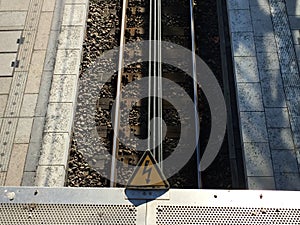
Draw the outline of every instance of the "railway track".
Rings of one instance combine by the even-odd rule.
[[[215,171],[205,172],[204,176],[198,172],[200,160],[207,142],[206,138],[209,133],[210,117],[209,106],[205,104],[205,97],[198,86],[195,71],[197,70],[195,62],[196,53],[201,55],[202,48],[201,43],[204,35],[200,32],[203,27],[199,23],[199,15],[207,15],[201,12],[197,3],[192,0],[165,1],[159,0],[155,1],[141,0],[124,0],[116,9],[115,15],[119,18],[114,26],[115,38],[118,42],[114,46],[120,45],[118,64],[118,70],[112,79],[106,83],[104,92],[100,92],[96,117],[98,134],[105,142],[106,147],[111,149],[111,161],[106,160],[107,156],[94,159],[92,155],[84,164],[92,166],[92,179],[100,178],[102,182],[97,182],[97,186],[121,187],[126,184],[133,172],[127,165],[136,166],[143,153],[137,144],[133,142],[133,137],[144,138],[151,137],[148,141],[147,149],[151,150],[162,171],[164,170],[163,160],[170,156],[176,147],[180,136],[180,125],[181,121],[175,108],[169,103],[163,100],[162,78],[166,78],[176,83],[186,91],[194,103],[194,111],[190,118],[200,118],[201,124],[196,130],[195,136],[200,136],[200,141],[197,146],[194,154],[187,165],[175,175],[168,179],[172,187],[206,188],[211,185],[207,183],[220,183],[220,187],[229,188],[231,184],[227,176],[230,171],[227,141],[225,141],[221,151],[215,162],[223,167],[219,170],[226,173],[215,175]],[[163,63],[161,41],[168,41],[182,46],[191,50],[192,54],[190,60],[193,66],[193,74],[194,81],[185,74],[182,70]],[[150,62],[140,62],[123,67],[124,60],[135,54],[139,54],[138,48],[132,53],[125,51],[124,46],[128,43],[150,39],[152,41],[148,51]],[[127,98],[126,93],[121,94],[122,90],[130,83],[148,76],[150,81],[148,85],[148,98],[132,103],[134,99]],[[120,108],[125,106],[131,109],[129,117],[130,125],[125,129],[120,124],[121,117],[129,116],[120,114]],[[72,167],[76,161],[85,157],[81,156],[81,151],[76,152],[76,140],[74,140],[73,151],[76,155],[76,159],[71,157]],[[223,79],[221,71],[220,65],[213,64],[214,69],[219,68],[214,71],[221,84]],[[162,118],[167,126],[166,136],[163,137],[162,120],[153,120],[153,118]],[[110,121],[113,103],[115,105],[114,120],[114,126]],[[130,148],[119,142],[119,137],[131,144]],[[73,175],[73,170],[69,169],[72,178],[69,184],[79,175]],[[204,59],[208,58],[208,65],[211,59],[205,55],[211,51],[205,50]],[[175,100],[183,103],[187,100],[179,97]],[[109,178],[112,182],[103,181],[104,177]],[[195,25],[194,17],[197,17],[198,21]],[[226,175],[225,181],[219,181]],[[81,177],[82,172],[76,168]],[[79,183],[86,178],[80,178]],[[208,42],[212,37],[208,36]],[[138,85],[134,89],[139,90]],[[78,186],[85,186],[83,183]],[[227,135],[228,139],[232,138]]]

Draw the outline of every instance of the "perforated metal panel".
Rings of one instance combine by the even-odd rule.
[[[222,207],[211,207],[189,206],[158,206],[156,210],[157,219],[156,224],[161,225],[193,225],[202,225],[221,224],[228,225],[226,224],[245,225],[272,225],[277,224],[300,225],[300,209],[287,209],[265,208]]]
[[[159,190],[129,190],[114,188],[34,188],[0,187],[0,225],[7,225],[77,225],[87,224],[92,225],[134,225],[229,225],[269,225],[273,224],[282,225],[300,225],[300,192],[282,191],[251,191],[247,190],[241,191],[209,190],[188,190],[172,189],[167,191]]]
[[[11,225],[15,224],[30,225],[37,225],[43,224],[47,225],[51,224],[56,225],[65,225],[76,224],[81,225],[85,224],[92,225],[90,224],[113,225],[121,224],[136,225],[136,216],[137,211],[134,205],[92,205],[76,204],[72,205],[68,204],[13,204],[5,203],[0,205],[0,217],[1,225]]]

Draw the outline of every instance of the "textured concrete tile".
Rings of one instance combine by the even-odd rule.
[[[65,5],[63,18],[62,25],[80,25],[84,26],[85,24],[87,10],[85,5]]]
[[[299,100],[300,96],[300,87],[298,86],[294,86],[296,87],[285,87],[285,89],[287,100],[295,100],[293,99]]]
[[[22,29],[24,26],[27,13],[27,12],[8,11],[4,12],[0,12],[0,29],[5,30],[11,30]]]
[[[11,85],[12,79],[11,77],[0,77],[0,94],[9,94],[10,89]]]
[[[15,62],[17,54],[15,53],[1,53],[0,56],[0,63],[1,61],[0,68],[0,76],[11,76],[13,72],[13,67],[11,66],[13,62]]]
[[[29,143],[30,140],[31,130],[33,122],[33,118],[20,118],[18,122],[17,129],[17,131],[15,137],[14,143],[22,143],[24,144]]]
[[[21,117],[33,117],[35,113],[35,110],[37,102],[38,94],[25,94],[23,98],[23,101],[20,114]]]
[[[8,96],[9,95],[0,95],[0,117],[3,117],[5,110],[7,102]]]
[[[291,28],[291,29],[295,30],[297,30],[295,29],[300,30],[300,16],[289,16],[289,20]]]
[[[242,111],[264,111],[264,107],[263,106],[261,88],[260,83],[239,83],[237,84],[237,88],[239,103],[239,110]]]
[[[272,128],[268,129],[268,130],[270,146],[272,150],[275,149],[294,149],[293,139],[292,136],[291,129],[289,128]]]
[[[43,68],[45,57],[46,51],[34,51],[33,53],[31,62],[28,76],[26,86],[25,93],[39,93],[41,78],[43,72]]]
[[[267,123],[267,127],[272,128],[286,128],[290,127],[290,122],[287,108],[265,108],[266,117]]]
[[[20,186],[22,181],[23,174],[25,162],[26,157],[28,148],[28,144],[14,144],[12,152],[8,169],[7,174],[7,178],[5,184],[7,186]]]
[[[276,188],[279,190],[284,190],[299,191],[300,189],[300,174],[298,173],[275,173],[275,178]]]
[[[17,52],[18,50],[18,45],[17,41],[21,36],[21,31],[1,31],[0,34],[0,52]]]
[[[30,0],[21,0],[23,1],[15,0],[0,0],[1,4],[0,11],[24,11],[28,10],[29,6],[29,4]]]
[[[243,142],[268,142],[268,136],[266,126],[265,116],[264,112],[241,112],[240,116],[241,122],[242,132]]]
[[[286,107],[285,93],[283,87],[281,75],[279,70],[270,70],[268,71],[264,71],[260,72],[262,90],[263,98],[265,107]]]
[[[229,10],[234,9],[249,9],[249,0],[238,0],[240,1],[234,0],[227,0],[227,6]]]
[[[291,99],[287,101],[288,109],[291,115],[296,116],[298,116],[299,118],[300,114],[300,103],[298,99],[296,97],[295,99]]]
[[[62,166],[39,166],[37,172],[36,180],[36,184],[37,186],[50,187],[63,187],[65,182],[65,177],[66,173],[65,172],[65,168]]]
[[[229,17],[231,32],[243,32],[252,31],[252,24],[249,10],[229,10]]]
[[[7,172],[0,172],[0,186],[4,186],[5,185],[5,181]]]
[[[296,148],[300,149],[300,116],[294,116],[296,117],[291,117],[291,125],[293,133],[294,141],[294,145],[295,143]]]
[[[251,32],[239,32],[237,33],[232,33],[233,52],[233,55],[236,56],[256,56],[254,41],[253,33]]]
[[[63,132],[70,133],[71,131],[72,124],[73,118],[73,105],[70,103],[50,103],[48,107],[48,110],[44,132],[55,132],[59,133]]]
[[[257,59],[258,67],[260,71],[274,70],[278,70],[280,69],[279,64],[278,55],[273,53],[257,53]]]
[[[68,134],[66,133],[46,133],[43,139],[43,145],[41,154],[39,162],[39,165],[47,166],[56,165],[54,166],[60,165],[65,166],[67,163],[68,155],[69,151],[70,138]]]
[[[54,75],[53,78],[49,102],[69,102],[71,103],[76,101],[77,91],[77,83],[78,83],[76,75]]]
[[[83,40],[84,36],[84,31],[83,27],[79,26],[62,26],[61,32],[59,38],[58,45],[58,49],[81,49],[82,47]]]
[[[35,172],[37,169],[39,161],[41,149],[42,149],[42,142],[38,143],[37,142],[35,143],[30,143],[26,159],[25,167],[24,171],[29,172]]]
[[[55,65],[54,74],[77,74],[79,73],[79,69],[81,57],[80,52],[79,50],[58,50],[57,52],[57,56]]]
[[[297,68],[297,72],[293,73],[282,73],[282,77],[283,83],[285,87],[296,87],[296,86],[300,87],[300,77],[298,73],[298,69]]]
[[[275,190],[275,182],[274,177],[263,177],[259,176],[257,177],[247,177],[248,183],[248,188],[251,190]]]
[[[299,45],[300,43],[300,30],[292,30],[292,32],[294,44]]]
[[[274,35],[268,35],[266,36],[258,36],[254,37],[256,47],[256,51],[259,53],[266,52],[275,53],[276,55],[277,50],[277,46],[275,40]]]
[[[272,155],[274,171],[276,173],[288,172],[297,173],[299,172],[298,167],[298,165],[296,155],[294,150],[272,150]]]
[[[273,170],[271,156],[269,147],[268,143],[244,143],[245,165],[246,163],[247,176],[273,176]]]
[[[35,180],[36,172],[24,172],[23,175],[23,177],[21,185],[24,186],[31,187],[35,185]]]
[[[258,69],[256,59],[255,57],[234,57],[235,68],[236,78],[237,82],[258,82],[260,81]]]
[[[261,6],[252,6],[251,9],[251,15],[253,26],[254,34],[255,36],[259,36],[269,34],[273,32],[273,26],[270,13],[269,5],[263,5]]]
[[[34,49],[44,50],[47,49],[48,42],[50,34],[51,24],[52,23],[53,13],[51,12],[42,12],[40,18],[39,26],[38,27],[36,39]]]
[[[300,16],[300,5],[298,1],[294,0],[286,0],[285,2],[286,4],[287,12],[289,16],[298,16],[296,15]]]
[[[1,117],[0,119],[0,129],[1,131],[2,123],[3,119]]]

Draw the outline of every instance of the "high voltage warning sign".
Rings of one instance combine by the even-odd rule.
[[[169,184],[167,180],[160,169],[157,165],[157,163],[153,156],[149,150],[147,150],[142,157],[139,162],[133,174],[129,180],[127,186],[127,188],[139,188],[141,189],[146,188],[165,189],[169,188]]]

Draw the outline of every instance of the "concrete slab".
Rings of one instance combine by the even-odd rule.
[[[37,186],[52,187],[63,187],[65,182],[65,175],[66,175],[65,171],[65,167],[61,166],[39,166],[37,171],[36,180],[36,184]]]
[[[300,16],[289,16],[289,20],[291,28],[291,29],[296,30],[300,30]]]
[[[4,186],[5,184],[6,174],[8,173],[4,172],[0,172],[0,186]]]
[[[239,103],[239,108],[241,112],[246,111],[264,111],[263,103],[262,98],[261,87],[260,83],[239,83],[237,84],[237,88]]]
[[[42,51],[34,51],[32,55],[32,59],[31,62],[28,76],[26,86],[25,93],[31,94],[35,94],[39,93],[40,87],[41,78],[43,73],[43,69],[46,52],[41,50]]]
[[[230,27],[232,32],[242,32],[253,31],[252,26],[252,24],[249,10],[231,10],[229,11],[229,15]]]
[[[259,70],[263,72],[265,71],[272,70],[278,70],[280,69],[278,55],[273,53],[268,53],[269,52],[265,53],[257,53],[257,61]]]
[[[234,57],[235,65],[235,70],[236,78],[237,82],[258,82],[260,81],[258,69],[256,59],[255,57]]]
[[[22,181],[23,173],[25,162],[26,157],[28,148],[28,144],[15,144],[13,147],[12,153],[11,155],[9,167],[7,172],[7,176],[5,184],[7,186],[20,186]]]
[[[23,101],[20,113],[21,118],[22,117],[34,117],[35,113],[35,110],[37,102],[38,94],[25,94],[23,98]]]
[[[259,176],[257,177],[247,177],[248,183],[248,188],[252,190],[275,190],[275,184],[274,177],[265,177]]]
[[[298,173],[275,173],[275,178],[276,188],[279,190],[284,190],[299,191],[300,189],[300,174]]]
[[[74,113],[73,110],[73,104],[71,103],[50,103],[48,106],[48,111],[46,119],[46,123],[45,125],[44,132],[70,133],[68,134],[70,134],[72,125],[73,118],[72,114]]]
[[[84,26],[86,22],[85,20],[87,12],[87,9],[85,5],[65,5],[63,18],[62,23],[62,25],[67,25],[71,26],[72,25],[79,25]]]
[[[253,38],[255,39],[256,51],[259,53],[265,52],[269,52],[272,53],[277,54],[277,47],[274,35],[267,35],[263,36],[257,36]]]
[[[300,4],[298,4],[297,0],[287,0],[286,2],[285,0],[288,15],[293,16],[293,15],[296,16],[298,16],[296,15],[300,16]]]
[[[23,175],[21,186],[29,186],[27,187],[32,186],[30,187],[34,186],[35,182],[35,178],[36,174],[35,172],[24,172]]]
[[[269,5],[263,5],[259,6],[252,6],[250,7],[252,19],[254,34],[256,36],[267,35],[273,33],[273,26],[271,18],[270,10]]]
[[[266,125],[265,116],[264,112],[241,112],[240,114],[242,137],[243,142],[268,142],[268,137]]]
[[[268,143],[244,143],[244,151],[245,155],[246,165],[247,176],[273,176],[273,169],[271,155]]]
[[[293,40],[295,45],[299,45],[300,43],[300,30],[292,30]]]
[[[10,89],[11,85],[12,79],[11,77],[0,77],[0,94],[9,94]]]
[[[58,50],[57,53],[56,58],[57,56],[55,65],[54,74],[78,74],[79,72],[80,63],[81,57],[80,50]]]
[[[39,160],[40,156],[40,154],[42,147],[42,142],[31,142],[29,145],[28,153],[27,154],[25,166],[24,171],[27,172],[36,172],[37,170]]]
[[[43,50],[47,49],[50,32],[52,21],[53,16],[53,12],[42,12],[41,15],[36,39],[34,49],[39,50]]]
[[[236,56],[256,56],[253,32],[239,32],[237,33],[232,33],[233,51],[233,55]]]
[[[8,97],[8,95],[0,95],[0,117],[3,117],[5,110]]]
[[[289,128],[269,128],[268,131],[269,137],[270,147],[272,150],[275,149],[280,149],[278,150],[287,149],[294,149],[294,145],[292,135],[291,129]]]
[[[50,102],[54,103],[55,102],[67,102],[71,103],[76,99],[77,93],[77,87],[78,83],[76,75],[54,75],[53,78],[52,84],[49,101]]]
[[[23,1],[15,0],[1,0],[0,3],[0,11],[27,11],[29,7],[30,0],[21,0]]]
[[[268,6],[269,5],[269,1],[267,0],[251,0],[250,2],[249,0],[250,6],[263,6],[267,5]]]
[[[84,30],[79,26],[62,26],[61,32],[59,36],[58,47],[58,49],[81,49],[84,37]]]
[[[228,0],[227,2],[227,6],[229,10],[236,9],[249,9],[249,0],[238,0],[240,1],[232,0]]]
[[[286,107],[286,103],[285,94],[282,81],[281,75],[279,70],[270,70],[266,71],[261,71],[260,75],[261,77],[262,92],[263,96],[264,106],[267,107]]]
[[[300,149],[300,116],[294,116],[296,117],[291,117],[291,127],[293,132],[294,142],[296,149]],[[300,115],[300,112],[299,113]]]
[[[30,140],[31,130],[32,130],[33,118],[20,118],[18,122],[17,131],[15,136],[14,143],[23,144],[28,144]]]
[[[1,53],[0,56],[0,63],[1,61],[0,68],[0,77],[3,76],[12,76],[13,71],[12,62],[13,64],[16,60],[17,54],[15,53]]]
[[[0,12],[0,30],[11,30],[22,29],[24,28],[27,12],[8,11],[4,11],[6,12]]]
[[[67,150],[69,149],[70,137],[67,133],[60,133],[62,134],[54,133],[47,133],[44,135],[43,142],[43,146],[39,162],[39,165],[46,166],[59,165],[63,166],[67,165],[68,155],[69,151]]]
[[[17,52],[19,45],[17,42],[17,41],[21,36],[21,31],[0,31],[0,51],[1,53],[6,52]]]
[[[272,155],[274,170],[275,173],[298,173],[299,171],[298,167],[297,158],[294,150],[272,150]]]
[[[42,8],[42,11],[45,12],[53,12],[55,8],[55,6],[56,0],[46,0],[48,1],[44,1]]]
[[[290,122],[289,118],[288,109],[286,108],[265,108],[266,117],[267,123],[267,127],[270,128],[286,128],[290,127]]]

